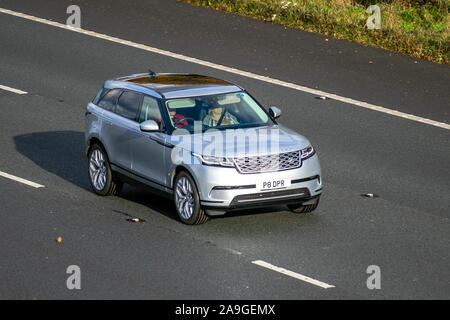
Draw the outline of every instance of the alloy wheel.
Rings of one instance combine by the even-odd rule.
[[[104,155],[99,149],[95,149],[92,153],[90,158],[89,165],[89,171],[92,184],[95,188],[99,191],[103,190],[106,184],[107,176],[107,168]]]
[[[177,182],[176,189],[176,193],[175,198],[177,210],[180,215],[183,219],[187,220],[191,218],[194,212],[195,206],[195,202],[193,189],[191,184],[189,180],[185,177],[181,177]]]

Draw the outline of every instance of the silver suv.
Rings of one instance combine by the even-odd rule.
[[[295,213],[311,212],[317,207],[322,190],[321,170],[317,154],[307,139],[275,122],[282,112],[277,107],[270,107],[267,111],[243,88],[222,80],[204,76],[188,74],[157,74],[150,72],[106,81],[93,101],[87,105],[85,139],[90,183],[95,193],[104,196],[117,194],[124,183],[144,185],[172,199],[180,219],[187,224],[200,224],[206,222],[210,216],[221,215],[232,210],[263,206],[285,204]]]

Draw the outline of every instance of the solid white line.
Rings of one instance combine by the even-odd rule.
[[[0,171],[0,176],[2,176],[9,179],[25,184],[35,188],[44,188],[45,186],[33,182],[10,174]]]
[[[257,260],[252,262],[252,263],[266,268],[275,271],[292,277],[309,283],[320,287],[326,289],[330,288],[334,288],[335,286],[316,280],[311,278],[292,271],[279,267],[275,266],[271,264],[260,260]]]
[[[0,12],[33,21],[83,34],[117,43],[155,53],[177,59],[205,66],[227,72],[281,86],[319,96],[323,96],[332,99],[364,108],[388,114],[402,118],[450,130],[450,124],[445,123],[409,114],[395,110],[345,97],[310,88],[296,84],[268,77],[226,66],[187,56],[126,40],[87,30],[72,27],[61,23],[2,8],[0,8]]]
[[[1,85],[0,84],[0,89],[12,92],[18,94],[27,94],[27,92],[17,89],[12,88],[7,86]]]

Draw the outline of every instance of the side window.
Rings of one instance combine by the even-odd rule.
[[[122,116],[131,120],[135,120],[136,116],[138,112],[142,95],[140,94],[128,91],[125,91],[119,98],[117,105],[116,112],[118,114]]]
[[[139,119],[139,123],[149,120],[153,120],[156,121],[161,127],[161,115],[157,100],[153,98],[148,96],[144,96],[140,115]]]
[[[117,98],[121,91],[117,89],[115,89],[106,93],[105,95],[98,104],[98,106],[106,110],[113,112],[115,104],[116,104]]]

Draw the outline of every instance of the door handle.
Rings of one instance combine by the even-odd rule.
[[[153,135],[149,135],[149,138],[159,144],[169,148],[173,148],[174,146],[174,145],[170,143],[165,141],[165,140]]]

